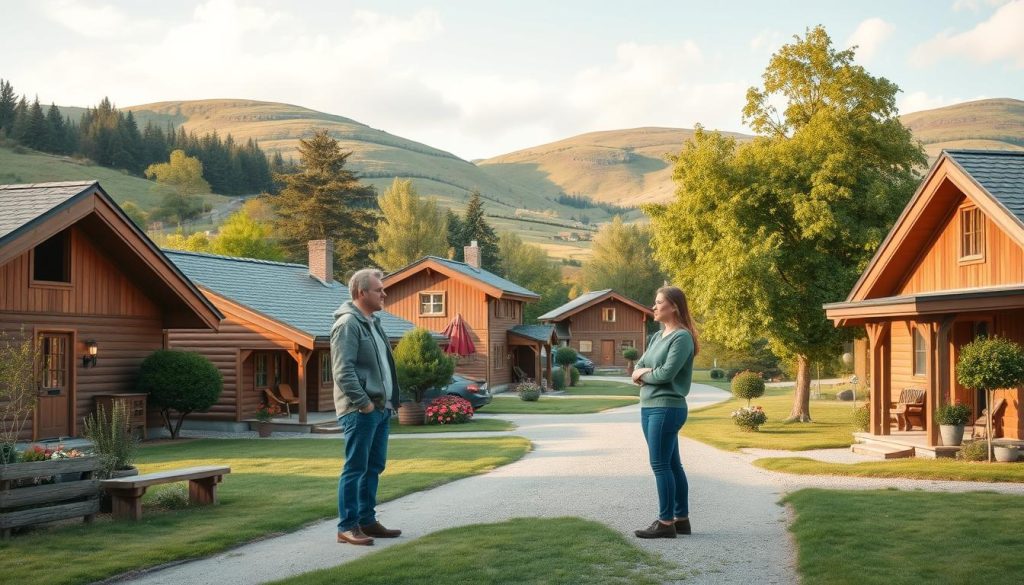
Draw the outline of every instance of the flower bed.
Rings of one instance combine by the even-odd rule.
[[[425,411],[427,425],[440,424],[457,424],[469,422],[473,416],[474,410],[469,401],[457,396],[443,396],[433,400]]]
[[[767,416],[761,406],[746,406],[732,412],[731,417],[736,425],[746,431],[758,431],[760,426],[767,421]]]

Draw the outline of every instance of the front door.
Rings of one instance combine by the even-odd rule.
[[[38,439],[69,436],[71,415],[70,386],[70,352],[71,338],[70,334],[42,333],[40,337],[41,362],[40,381],[37,406],[38,410],[38,428],[35,434]]]
[[[601,340],[601,366],[610,366],[614,365],[615,349],[615,340]]]

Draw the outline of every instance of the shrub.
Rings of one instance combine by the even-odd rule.
[[[460,424],[469,422],[472,418],[474,414],[474,410],[470,402],[462,397],[447,395],[438,398],[431,402],[429,406],[425,409],[426,424]]]
[[[855,393],[853,389],[844,389],[836,394],[836,399],[840,401],[852,401],[855,397]]]
[[[640,354],[639,350],[634,347],[628,347],[622,351],[624,359],[630,362],[635,362],[639,358]]]
[[[411,399],[416,402],[421,402],[426,391],[433,387],[441,388],[449,383],[454,372],[454,358],[444,353],[427,329],[418,327],[407,332],[395,348],[394,353],[399,386],[402,392],[403,399]]]
[[[576,351],[570,347],[565,346],[563,347],[559,347],[554,353],[554,362],[562,367],[565,386],[575,385],[570,381],[570,370],[565,369],[576,362],[577,355]]]
[[[989,451],[987,441],[983,440],[965,442],[956,456],[957,459],[963,461],[984,461],[988,459]]]
[[[764,424],[767,420],[767,416],[762,407],[758,406],[747,406],[732,412],[731,417],[736,425],[746,431],[754,432],[758,431],[760,426]]]
[[[574,387],[577,386],[580,378],[580,372],[575,366],[571,366],[570,373],[570,385]]]
[[[35,382],[35,364],[40,363],[39,344],[34,340],[33,335],[22,328],[18,336],[10,336],[4,331],[0,330],[0,464],[14,461],[15,445],[24,427],[34,412],[37,388]]]
[[[955,404],[944,404],[937,408],[935,412],[935,420],[937,424],[944,425],[964,425],[970,420],[972,413],[971,409],[968,405],[959,403]]]
[[[552,369],[552,381],[553,389],[557,391],[563,390],[565,387],[565,380],[563,370],[560,366]]]
[[[158,507],[169,510],[175,510],[187,508],[190,503],[188,491],[184,483],[177,483],[167,486],[162,486],[156,490],[153,496],[153,504]]]
[[[541,387],[532,382],[525,382],[519,384],[516,388],[516,392],[518,392],[520,399],[524,401],[538,401],[541,393]]]
[[[742,371],[742,370],[731,368],[725,371],[725,375],[726,379],[730,381],[738,374]]]
[[[83,435],[93,443],[94,451],[101,459],[101,466],[99,472],[100,478],[110,478],[114,470],[128,469],[132,466],[139,442],[130,430],[130,421],[126,404],[122,401],[115,401],[108,418],[103,407],[99,406],[96,413],[90,415],[84,420]]]
[[[725,371],[719,368],[712,368],[709,373],[711,379],[718,380],[722,380],[725,376]]]
[[[870,422],[870,410],[867,404],[853,410],[853,426],[856,431],[864,432],[868,430]]]
[[[171,350],[158,350],[147,357],[141,364],[138,391],[149,394],[149,404],[160,409],[163,420],[173,439],[177,438],[182,424],[186,416],[192,412],[206,410],[215,404],[221,393],[223,385],[221,374],[209,359],[197,353]],[[171,410],[178,412],[179,417],[176,423],[172,421]]]
[[[763,396],[765,392],[765,384],[758,373],[745,371],[736,375],[732,378],[731,385],[732,393],[738,398],[747,400],[749,407],[750,400]]]

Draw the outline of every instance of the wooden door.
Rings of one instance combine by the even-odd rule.
[[[37,439],[69,436],[71,431],[70,368],[70,359],[71,335],[61,333],[41,333],[40,337],[41,365],[37,407],[38,411],[38,427],[35,434]]]
[[[603,366],[610,366],[614,365],[615,349],[615,340],[601,340],[601,351],[600,364]]]

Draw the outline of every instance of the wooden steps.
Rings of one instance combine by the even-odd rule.
[[[867,443],[856,443],[851,446],[851,451],[858,454],[870,457],[887,460],[901,458],[911,458],[915,456],[915,448],[913,447],[884,445]]]

